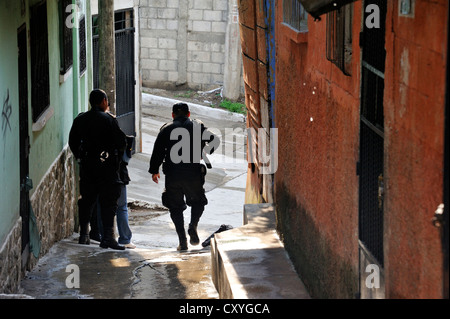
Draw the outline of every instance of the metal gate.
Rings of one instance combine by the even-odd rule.
[[[122,130],[128,135],[136,136],[135,119],[135,87],[136,83],[135,78],[134,60],[135,52],[135,29],[132,25],[133,19],[128,19],[126,24],[123,20],[119,20],[122,13],[132,13],[132,11],[120,12],[115,14],[116,18],[115,24],[116,28],[115,33],[115,48],[116,88],[116,113],[117,119]],[[99,47],[98,45],[99,39],[98,35],[93,35],[93,42],[94,87],[98,89],[99,83]]]
[[[370,28],[364,23],[360,41],[362,49],[362,72],[361,95],[360,126],[360,143],[359,178],[359,240],[360,254],[361,298],[384,297],[384,289],[376,290],[365,285],[366,266],[376,264],[383,273],[384,261],[383,236],[383,207],[385,193],[384,182],[384,125],[383,104],[385,60],[386,55],[385,46],[385,21],[387,6],[385,1],[370,0],[363,3],[365,7],[371,4],[377,5],[380,10],[380,28]]]

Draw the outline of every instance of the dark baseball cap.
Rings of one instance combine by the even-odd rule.
[[[189,106],[185,103],[181,103],[181,102],[173,105],[173,112],[175,113],[179,113],[180,111],[184,113],[188,113],[189,111]]]

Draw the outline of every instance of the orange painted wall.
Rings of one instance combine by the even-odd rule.
[[[443,202],[444,104],[447,44],[447,23],[448,1],[444,0],[432,1],[416,0],[414,19],[398,15],[398,1],[388,1],[386,45],[387,54],[385,80],[385,169],[387,178],[386,185],[385,228],[386,284],[386,298],[442,298],[442,261],[441,244],[438,230],[432,225],[431,220],[438,205]]]
[[[346,76],[333,64],[326,59],[326,15],[319,21],[308,20],[308,33],[298,33],[282,24],[282,1],[276,1],[276,93],[274,98],[274,122],[278,132],[278,170],[274,177],[274,199],[277,209],[277,223],[278,231],[296,269],[313,297],[324,298],[354,298],[359,290],[358,215],[359,179],[356,173],[356,165],[359,159],[359,137],[361,73],[359,39],[362,24],[363,0],[354,3],[352,76]],[[388,0],[388,11],[386,21],[386,58],[384,104],[385,127],[384,172],[385,187],[384,210],[384,237],[386,298],[442,298],[442,254],[438,230],[432,226],[431,219],[437,207],[443,200],[444,103],[447,48],[447,0],[415,0],[415,17],[403,17],[398,14],[398,0]],[[258,59],[262,59],[261,38],[258,33],[264,25],[257,27],[258,19],[257,8],[261,8],[262,0],[239,0],[241,22],[241,40],[243,45],[247,106],[251,113],[248,120],[249,127],[261,120],[261,103],[266,96],[264,84],[261,80]],[[261,176],[249,170],[247,185],[247,199],[251,202],[261,202]]]
[[[282,0],[277,5],[277,22],[276,26],[277,52],[275,119],[279,132],[279,168],[275,177],[275,195],[277,206],[279,229],[288,250],[300,275],[314,297],[329,298],[354,298],[358,290],[358,178],[356,174],[356,164],[358,160],[359,130],[360,49],[357,40],[353,41],[352,77],[346,76],[333,64],[326,59],[326,16],[320,21],[313,21],[309,15],[308,34],[297,34],[282,24]],[[361,5],[359,1],[354,5],[353,40],[358,38],[361,23],[360,19]]]

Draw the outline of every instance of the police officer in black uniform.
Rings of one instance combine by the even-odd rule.
[[[119,172],[121,158],[126,146],[126,136],[120,128],[116,119],[111,113],[107,112],[109,106],[107,95],[103,90],[96,89],[91,92],[89,100],[91,107],[89,111],[79,114],[74,120],[69,137],[69,146],[80,165],[80,191],[81,197],[78,202],[79,212],[80,234],[79,243],[89,245],[89,222],[96,206],[97,198],[101,209],[101,216],[103,227],[103,236],[99,247],[125,250],[124,246],[118,244],[114,237],[114,219],[117,207],[117,201],[120,195],[121,183]]]
[[[153,151],[150,161],[149,173],[152,174],[152,180],[157,184],[160,177],[159,168],[163,163],[163,172],[165,176],[165,189],[162,195],[162,204],[169,209],[171,218],[174,223],[179,239],[178,250],[187,250],[188,246],[184,223],[183,213],[187,206],[191,206],[191,218],[188,230],[191,245],[199,245],[197,230],[198,223],[208,202],[203,186],[205,182],[206,168],[201,162],[201,160],[210,165],[206,155],[214,152],[220,144],[220,139],[206,128],[200,120],[191,120],[188,104],[178,103],[173,106],[172,114],[173,122],[165,124],[161,129],[155,142]]]

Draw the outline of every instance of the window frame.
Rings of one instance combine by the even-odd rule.
[[[352,37],[353,23],[353,3],[346,4],[348,5],[343,6],[336,10],[327,13],[326,20],[326,58],[340,69],[346,76],[351,76],[351,67],[353,48],[352,50],[353,41]]]
[[[49,70],[48,25],[47,2],[45,0],[30,8],[30,44],[31,66],[31,95],[32,117],[33,123],[37,123],[50,107],[50,79]]]
[[[308,32],[308,14],[302,5],[298,0],[283,0],[283,24],[293,29],[298,32]]]
[[[73,66],[73,30],[66,25],[66,22],[72,13],[72,9],[68,12],[66,12],[67,6],[72,5],[72,0],[61,0],[58,2],[59,16],[59,26],[60,48],[60,74],[63,75],[67,73]]]
[[[86,16],[84,15],[80,18],[79,25],[79,47],[80,45],[79,52],[79,68],[80,76],[81,76],[86,72],[87,68],[87,45],[86,24]]]

